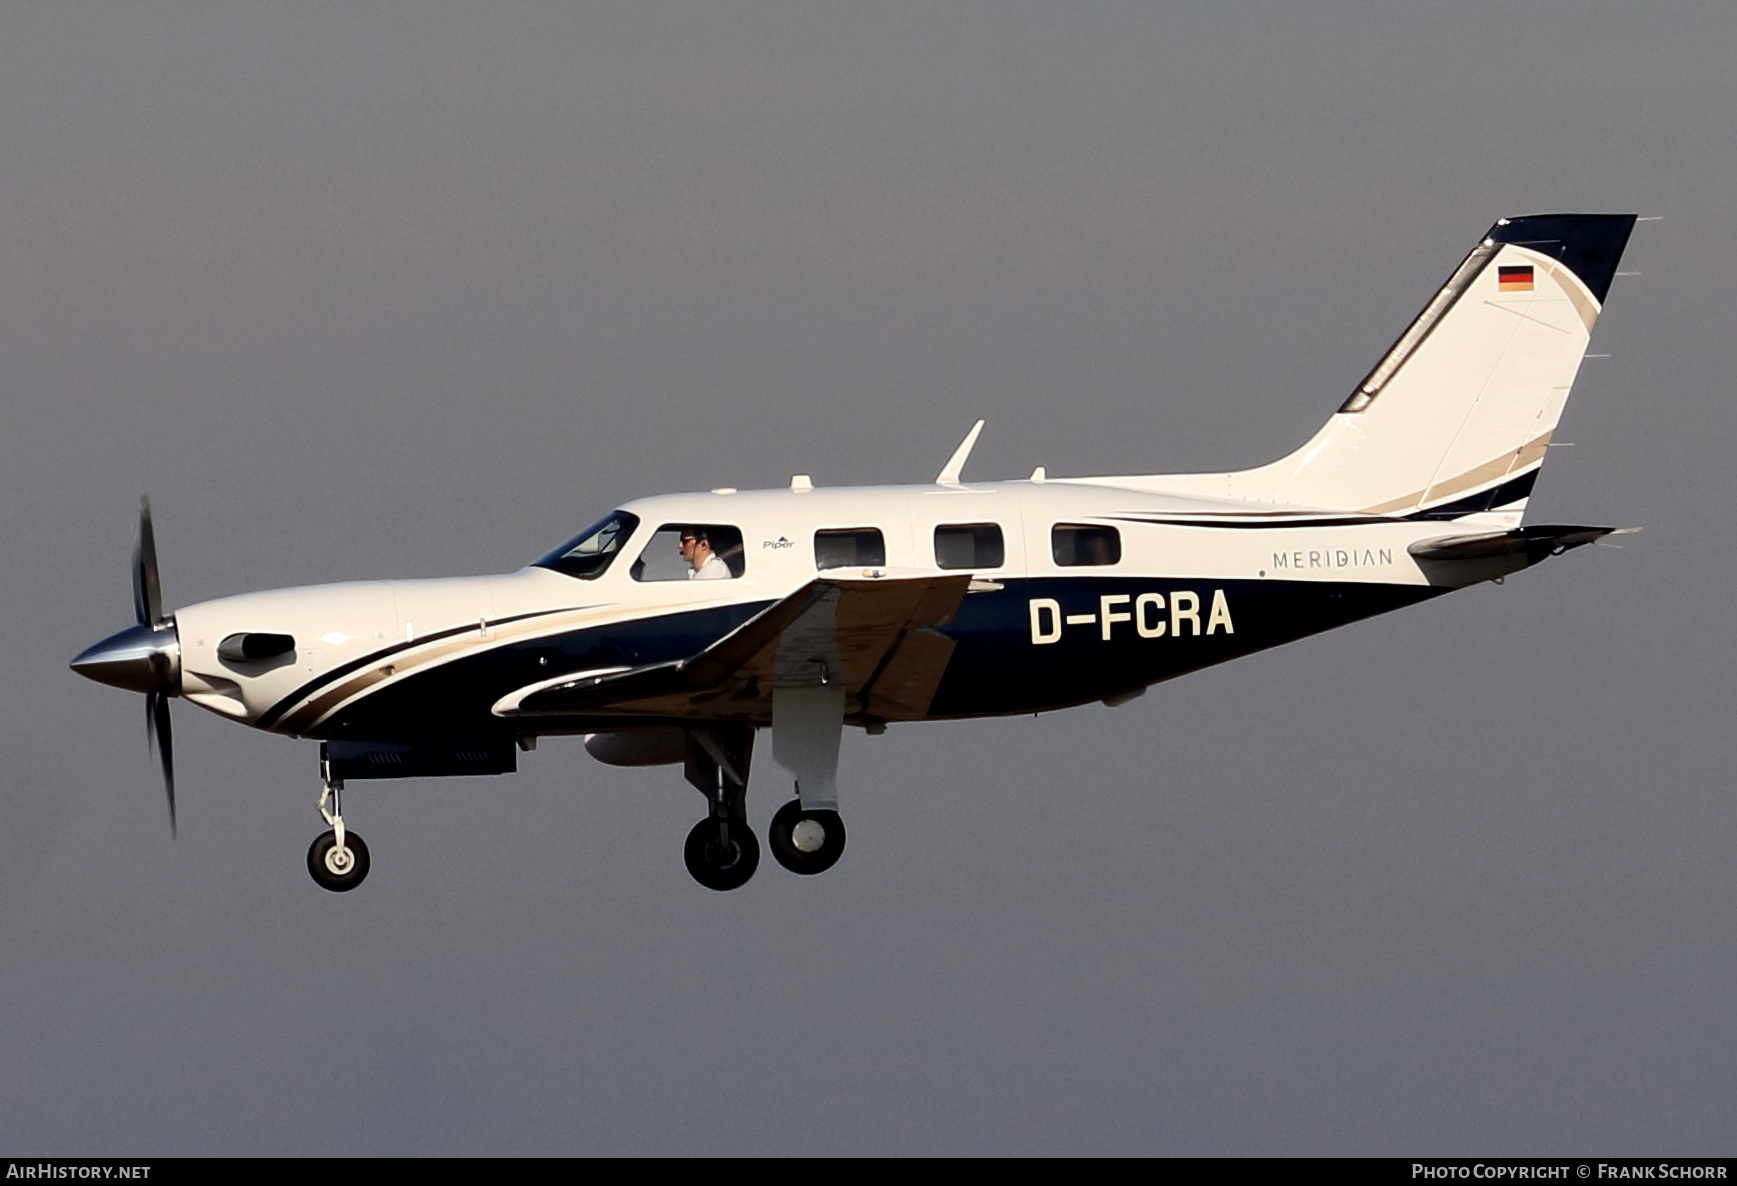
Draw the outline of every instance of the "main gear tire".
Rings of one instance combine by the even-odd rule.
[[[709,817],[700,821],[689,833],[684,846],[684,858],[688,871],[699,884],[716,892],[738,889],[754,875],[760,859],[760,843],[744,820],[736,819],[724,821]]]
[[[803,875],[814,875],[830,869],[842,854],[846,840],[845,828],[838,812],[830,810],[803,810],[800,799],[793,799],[776,812],[769,827],[769,845],[777,862],[791,872]]]

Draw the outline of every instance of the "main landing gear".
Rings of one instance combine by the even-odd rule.
[[[804,810],[801,799],[797,798],[788,802],[775,813],[769,828],[769,845],[777,862],[792,873],[814,875],[830,869],[838,860],[845,846],[846,835],[842,819],[837,811],[820,809]]]
[[[684,846],[684,859],[689,872],[700,885],[720,892],[740,888],[753,876],[760,861],[760,845],[746,818],[745,799],[754,735],[752,726],[721,725],[713,728],[687,731],[684,777],[707,798],[709,814],[692,828]],[[781,807],[771,821],[768,837],[773,856],[786,870],[803,875],[815,875],[833,867],[843,852],[847,833],[830,795],[805,805],[802,795]],[[830,792],[830,778],[821,783]]]
[[[713,817],[699,821],[690,832],[684,846],[684,860],[690,873],[703,887],[718,891],[733,890],[745,884],[757,869],[760,857],[760,846],[752,830],[742,818]]]
[[[310,846],[307,857],[308,869],[315,882],[331,892],[346,892],[361,884],[370,870],[369,850],[359,834],[346,828],[341,812],[340,797],[344,782],[331,776],[329,766],[322,760],[323,787],[318,804],[319,813],[333,831],[317,836]]]
[[[691,876],[704,887],[723,892],[745,885],[759,866],[760,846],[746,819],[745,795],[753,738],[751,726],[727,726],[687,732],[684,774],[688,781],[707,798],[709,813],[690,832],[684,846],[684,859]]]

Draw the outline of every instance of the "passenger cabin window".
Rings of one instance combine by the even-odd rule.
[[[687,580],[733,579],[741,576],[745,567],[742,533],[733,526],[714,524],[678,524],[664,524],[652,536],[630,570],[634,580],[645,582]]]
[[[638,517],[623,511],[617,511],[597,522],[566,543],[534,562],[535,566],[549,568],[580,579],[591,580],[601,576],[609,567],[622,547],[638,525]]]
[[[1057,566],[1105,566],[1117,564],[1121,558],[1121,544],[1118,530],[1112,527],[1086,525],[1058,524],[1052,528],[1052,555]]]
[[[934,533],[934,546],[937,566],[943,569],[985,569],[1001,567],[1005,562],[1005,549],[1003,533],[999,525],[993,524],[938,525]]]
[[[862,528],[817,530],[814,540],[815,563],[817,570],[840,568],[885,566],[886,552],[883,534],[878,528]]]

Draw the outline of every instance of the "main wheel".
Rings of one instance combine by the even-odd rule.
[[[832,867],[842,854],[847,838],[840,814],[830,810],[804,811],[799,799],[793,799],[776,812],[769,827],[769,843],[775,859],[786,869],[802,875],[818,874]]]
[[[311,843],[307,856],[308,871],[318,885],[332,892],[345,892],[355,888],[366,878],[370,868],[370,856],[366,844],[355,831],[346,829],[345,847],[338,849],[334,832],[323,833]]]
[[[703,887],[719,891],[733,890],[745,884],[756,871],[760,857],[759,842],[744,820],[731,819],[724,826],[724,834],[720,836],[720,822],[713,817],[700,820],[689,833],[684,848],[684,859],[689,872]]]

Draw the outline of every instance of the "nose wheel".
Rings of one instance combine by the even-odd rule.
[[[315,882],[325,889],[334,892],[345,892],[358,886],[366,877],[370,867],[370,858],[368,848],[360,836],[353,831],[347,831],[344,842],[340,846],[335,832],[324,833],[314,839],[308,851],[307,859],[308,869]]]
[[[315,838],[308,850],[307,863],[309,872],[315,882],[330,892],[346,892],[355,888],[367,877],[371,863],[368,848],[359,834],[346,828],[341,811],[340,799],[343,783],[341,779],[333,778],[322,757],[323,787],[318,804],[319,814],[333,830]]]
[[[837,862],[845,846],[846,834],[839,812],[828,810],[804,810],[800,799],[792,799],[776,812],[769,827],[768,838],[773,855],[780,865],[794,873],[808,875],[824,872]]]

